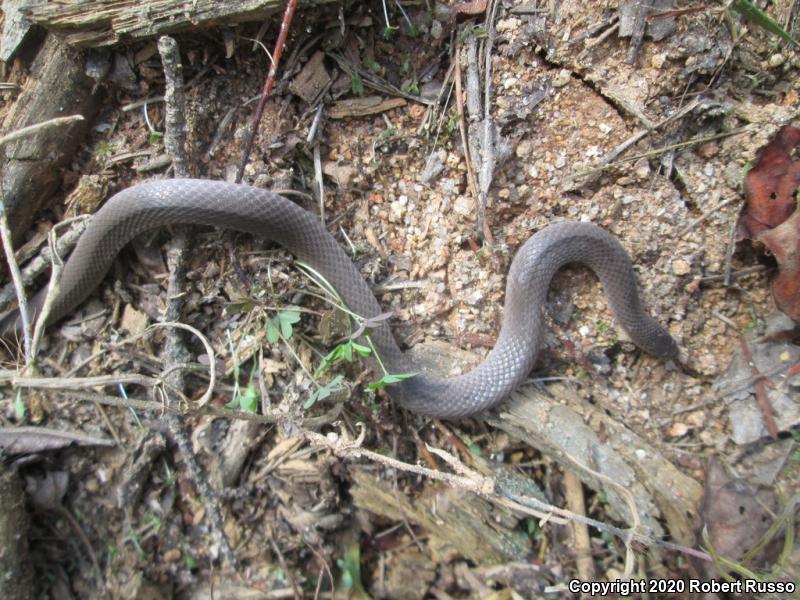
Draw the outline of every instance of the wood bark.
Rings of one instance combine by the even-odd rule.
[[[28,537],[29,521],[25,506],[25,499],[20,479],[16,470],[0,464],[0,524],[0,588],[3,598],[9,600],[26,600],[34,598],[33,579],[33,572],[30,560]]]
[[[13,237],[16,241],[30,226],[34,215],[49,199],[61,182],[60,170],[72,160],[97,109],[96,97],[92,93],[93,81],[84,74],[82,55],[54,36],[48,35],[31,67],[31,73],[3,124],[3,131],[7,133],[57,117],[81,114],[86,120],[65,127],[48,128],[5,147],[1,165],[4,201],[11,225]]]
[[[119,42],[146,39],[165,34],[206,27],[261,20],[280,11],[285,4],[285,0],[246,0],[221,2],[217,0],[151,0],[143,2],[132,0],[73,0],[32,7],[24,12],[32,22],[63,35],[68,44],[86,47],[110,46]],[[301,0],[301,9],[331,3],[336,0]]]
[[[607,495],[608,508],[615,517],[631,526],[635,520],[629,509],[629,499],[633,500],[637,508],[640,532],[659,539],[665,534],[658,518],[663,517],[673,540],[683,544],[694,544],[693,525],[702,494],[702,486],[695,480],[679,471],[657,448],[623,424],[583,400],[566,385],[548,385],[546,395],[528,386],[514,393],[510,399],[483,416],[487,423],[532,446],[567,469],[572,470],[584,484]],[[429,342],[415,346],[411,351],[416,364],[430,365],[432,371],[445,374],[452,364],[474,365],[475,356],[442,342]],[[596,431],[606,431],[602,440]],[[606,479],[598,478],[595,473],[600,474]]]

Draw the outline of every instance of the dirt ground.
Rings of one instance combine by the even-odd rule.
[[[797,383],[783,372],[772,374],[788,405],[778,411],[778,438],[770,438],[754,399],[755,378],[741,358],[742,343],[789,326],[776,312],[769,286],[776,264],[761,247],[743,239],[731,246],[744,201],[743,178],[765,144],[798,115],[800,55],[792,45],[724,6],[664,2],[636,19],[636,2],[531,2],[499,1],[491,25],[456,2],[388,2],[388,29],[381,1],[297,11],[279,81],[266,109],[243,182],[276,190],[296,190],[291,198],[319,215],[315,179],[324,173],[324,220],[374,289],[401,343],[447,357],[445,371],[459,373],[492,348],[502,320],[505,276],[515,251],[534,232],[560,220],[592,221],[618,237],[632,258],[647,308],[680,344],[687,369],[645,355],[625,338],[590,270],[572,266],[555,277],[548,305],[549,334],[529,387],[550,410],[570,410],[588,457],[566,456],[568,430],[540,444],[515,436],[508,420],[525,399],[493,409],[490,415],[451,422],[424,418],[394,406],[385,392],[363,391],[375,378],[363,362],[318,374],[319,361],[337,344],[336,314],[317,285],[293,267],[290,255],[260,239],[206,228],[192,232],[181,320],[207,335],[215,358],[192,336],[185,394],[196,401],[208,387],[208,364],[215,359],[219,377],[209,408],[175,419],[150,409],[107,407],[78,400],[96,394],[161,401],[148,385],[113,383],[123,375],[162,376],[164,331],[126,343],[165,309],[167,277],[159,237],[126,252],[79,316],[49,330],[38,363],[46,377],[114,376],[71,394],[25,387],[23,418],[10,384],[1,390],[4,426],[34,425],[93,436],[71,446],[38,453],[19,469],[28,485],[32,555],[39,598],[493,598],[572,597],[569,580],[723,579],[718,569],[685,549],[704,551],[701,526],[738,562],[797,495]],[[189,169],[199,178],[233,181],[268,62],[256,44],[260,22],[177,35],[186,83]],[[110,49],[132,67],[123,80],[101,81],[106,101],[73,163],[61,174],[62,192],[34,228],[40,232],[69,213],[63,202],[76,189],[99,189],[101,199],[144,179],[171,176],[161,158],[165,115],[163,100],[127,111],[133,103],[163,95],[164,79],[154,41]],[[488,63],[491,118],[499,133],[486,214],[488,239],[479,238],[480,131],[465,99],[471,66],[483,90]],[[505,471],[532,487],[525,494],[608,525],[606,530],[541,519],[547,510],[525,514],[511,507],[498,482]],[[636,462],[649,454],[672,472],[678,489],[658,492],[645,471],[611,483],[596,474],[619,452]],[[796,578],[797,550],[782,546],[783,526],[771,550],[746,566],[769,582]],[[797,32],[797,4],[780,0],[761,7],[790,32]],[[623,530],[637,526],[617,485],[633,491],[641,534],[628,555]],[[377,90],[342,66],[350,62],[393,88]],[[248,398],[261,421],[230,418],[225,405],[244,408]],[[762,352],[788,364],[800,358],[789,343]],[[322,104],[303,85],[311,75],[323,78]],[[356,102],[365,95],[396,104],[371,111]],[[747,380],[735,395],[724,391],[743,369]],[[648,31],[637,47],[629,31],[644,23]],[[669,512],[668,492],[691,509]],[[472,161],[468,166],[459,116],[462,112]],[[13,83],[25,83],[24,67],[9,70]],[[275,23],[262,38],[271,50],[278,29]],[[306,139],[318,118],[316,143]],[[454,474],[438,479],[423,468]],[[681,597],[658,589],[650,597]],[[5,112],[15,94],[4,92]],[[657,538],[683,548],[663,548]]]

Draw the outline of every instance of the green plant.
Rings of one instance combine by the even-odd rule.
[[[300,321],[301,316],[298,311],[290,310],[283,310],[270,320],[265,323],[266,333],[268,342],[272,344],[276,343],[281,337],[288,339],[293,335],[293,325]]]
[[[298,265],[303,272],[323,290],[326,296],[324,299],[340,310],[349,315],[357,327],[342,344],[337,345],[331,353],[323,359],[320,369],[327,368],[336,358],[343,359],[352,358],[356,355],[366,357],[371,355],[378,364],[383,374],[379,380],[368,385],[368,390],[373,391],[410,378],[418,374],[412,373],[395,374],[388,371],[380,357],[369,334],[370,330],[382,325],[391,315],[387,313],[370,318],[363,317],[349,310],[344,304],[340,296],[329,282],[317,271],[305,263],[299,262]],[[361,337],[366,341],[368,347],[354,341]]]
[[[364,93],[364,85],[362,80],[360,76],[357,72],[351,73],[351,91],[356,95],[361,97]]]
[[[315,374],[320,374],[326,370],[332,365],[340,361],[352,362],[355,356],[367,357],[371,354],[372,350],[368,347],[358,343],[352,339],[348,340],[335,346],[333,350],[327,355],[323,359]]]
[[[413,95],[418,96],[420,93],[418,82],[415,78],[409,82],[404,83],[401,88],[403,92]]]
[[[225,404],[226,408],[235,409],[239,409],[253,414],[257,412],[261,397],[259,392],[251,381],[246,388],[238,393],[235,393],[233,398],[230,403]]]
[[[460,35],[458,39],[458,45],[463,45],[470,36],[474,36],[475,38],[479,40],[487,37],[487,32],[482,26],[474,25],[474,26],[465,28]]]
[[[18,420],[24,419],[26,411],[26,407],[22,395],[22,391],[21,387],[16,389],[14,405],[15,415]]]
[[[766,30],[776,35],[798,48],[800,48],[800,43],[788,33],[775,21],[759,9],[749,0],[732,0],[731,8],[749,21]]]
[[[459,129],[460,124],[461,120],[460,115],[456,112],[454,112],[449,115],[449,117],[445,126],[445,132],[447,137],[451,136],[454,133]]]
[[[342,571],[341,578],[342,586],[347,590],[350,598],[355,598],[361,600],[371,600],[371,598],[364,588],[361,580],[360,563],[360,548],[356,542],[346,549],[343,558],[337,560],[337,564]]]
[[[95,147],[95,157],[98,159],[103,159],[111,156],[114,150],[114,146],[112,142],[104,140],[97,143]]]
[[[231,401],[224,406],[230,409],[239,409],[254,414],[256,413],[261,399],[259,391],[253,383],[256,367],[255,363],[251,370],[247,385],[243,392],[239,386],[240,374],[240,366],[238,356],[238,347],[234,348],[230,334],[228,334],[228,343],[233,362],[233,367],[234,389]],[[270,338],[270,326],[275,327],[277,331],[282,327],[287,327],[291,334],[291,323],[284,325],[285,320],[296,322],[293,317],[282,316],[282,312],[271,321],[267,323],[267,337]],[[299,320],[299,313],[297,313],[297,320]],[[297,312],[295,311],[282,311],[285,312]],[[278,339],[276,335],[275,342]]]
[[[343,376],[339,373],[327,384],[319,386],[317,388],[309,397],[303,405],[303,409],[307,410],[313,406],[317,402],[325,399],[335,392],[341,390],[343,386],[342,387]]]

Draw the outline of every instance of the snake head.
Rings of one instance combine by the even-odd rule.
[[[673,337],[662,327],[653,320],[654,325],[655,325],[647,343],[647,347],[643,347],[644,350],[653,355],[666,360],[677,360],[681,354],[677,343]]]

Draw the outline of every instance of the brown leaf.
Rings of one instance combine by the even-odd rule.
[[[800,143],[800,129],[785,125],[768,144],[761,149],[756,165],[746,174],[745,182],[746,209],[740,220],[741,227],[747,237],[753,237],[764,230],[773,228],[784,222],[794,212],[796,205],[794,194],[800,183],[800,162],[793,160],[792,152]]]
[[[486,11],[487,0],[472,0],[470,1],[462,2],[456,5],[453,10],[455,15],[475,15],[482,14]]]
[[[772,283],[772,290],[775,301],[779,309],[796,322],[800,322],[800,211],[796,211],[789,219],[772,229],[764,230],[754,238],[763,243],[775,257],[779,266],[779,272]]]
[[[794,321],[800,322],[800,212],[796,211],[795,192],[800,184],[800,161],[793,160],[793,152],[800,144],[800,129],[786,126],[760,151],[757,163],[748,173],[745,179],[746,208],[739,221],[740,231],[748,237],[763,243],[775,257],[779,266],[779,273],[772,283],[772,290],[777,306]]]
[[[758,489],[743,479],[737,479],[730,477],[722,466],[715,461],[711,461],[707,467],[706,483],[701,512],[703,524],[707,530],[709,540],[716,553],[732,561],[738,561],[762,538],[773,522],[769,511],[776,512],[777,502],[773,492],[765,488]],[[781,539],[775,539],[765,551],[755,558],[756,567],[775,560],[774,550],[781,547]],[[698,545],[703,544],[701,535],[698,535]]]

